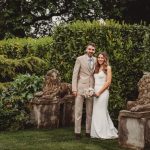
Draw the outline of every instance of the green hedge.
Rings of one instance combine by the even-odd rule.
[[[0,81],[0,93],[2,93],[2,91],[6,90],[11,84],[11,82],[7,82],[1,83]]]
[[[8,59],[9,58],[16,59],[18,58],[19,59],[24,57],[35,56],[40,58],[44,58],[44,59],[48,58],[51,52],[51,45],[53,41],[51,37],[45,37],[43,38],[35,39],[29,38],[25,39],[27,38],[21,39],[22,38],[17,38],[5,40],[0,41],[0,55],[6,55]]]
[[[38,57],[33,56],[27,57],[20,59],[9,59],[4,56],[5,55],[0,55],[0,73],[1,71],[0,78],[0,82],[5,82],[12,81],[14,77],[15,77],[19,74],[29,73],[31,74],[44,75],[42,74],[46,73],[47,68],[48,70],[48,65],[46,61],[43,60]]]
[[[110,96],[110,112],[117,112],[124,106],[126,99],[134,99],[137,95],[137,85],[136,87],[138,81],[141,77],[143,71],[150,71],[150,58],[149,60],[150,52],[150,28],[142,25],[129,25],[122,23],[122,24],[112,21],[106,21],[106,25],[100,25],[100,23],[95,21],[93,22],[87,22],[77,21],[77,22],[57,27],[55,30],[53,37],[54,42],[53,47],[53,54],[52,52],[53,59],[50,61],[54,64],[55,68],[61,71],[62,76],[65,81],[71,82],[71,80],[75,59],[80,55],[84,54],[85,50],[85,46],[91,41],[95,43],[97,47],[95,57],[101,51],[106,51],[109,55],[113,73],[113,79],[110,91],[111,95]]]
[[[29,73],[31,74],[35,73],[37,75],[42,75],[50,68],[52,64],[48,61],[51,57],[52,45],[53,41],[51,37],[46,37],[42,38],[36,39],[29,38],[19,39],[19,38],[4,40],[0,41],[0,73],[1,71],[0,78],[0,82],[7,82],[12,81],[14,77],[15,77],[19,74]]]

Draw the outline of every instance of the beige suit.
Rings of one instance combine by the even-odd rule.
[[[92,70],[89,66],[88,61],[89,58],[87,54],[86,54],[77,58],[76,61],[74,68],[72,80],[72,91],[77,91],[77,96],[75,100],[75,133],[81,133],[81,125],[82,113],[84,97],[82,96],[84,89],[91,87],[93,88],[94,84],[94,79],[93,75],[95,67],[96,62],[96,58],[94,57],[92,57],[93,62],[93,66]],[[86,133],[90,133],[91,123],[92,112],[93,100],[86,99]]]

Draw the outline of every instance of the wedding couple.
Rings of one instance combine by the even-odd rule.
[[[86,54],[79,57],[76,60],[73,73],[72,82],[72,90],[75,97],[75,135],[77,139],[81,138],[81,123],[82,117],[83,103],[85,99],[86,105],[86,135],[87,137],[104,139],[113,139],[118,137],[116,128],[115,128],[111,119],[109,115],[107,107],[108,107],[109,91],[109,87],[111,83],[112,74],[111,71],[111,67],[110,67],[108,62],[108,58],[105,52],[100,53],[97,58],[93,57],[93,56],[95,52],[95,43],[91,43],[87,45],[86,50]],[[87,88],[94,88],[95,92],[94,98],[88,99],[83,95],[85,89],[89,89]]]

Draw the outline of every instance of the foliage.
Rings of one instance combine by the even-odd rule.
[[[140,1],[142,0],[129,0],[122,2],[124,3],[123,6],[124,4],[123,8],[124,7],[121,11],[122,15],[122,19],[126,22],[131,23],[136,23],[145,22],[146,24],[150,24],[150,16],[146,14],[149,14],[150,12],[150,1],[148,0]]]
[[[37,91],[41,89],[42,85],[43,78],[33,75],[25,74],[27,75],[18,75],[15,79],[15,81],[11,83],[9,87],[2,90],[0,94],[1,95],[0,104],[0,130],[9,129],[13,129],[18,130],[16,129],[24,128],[27,123],[28,123],[29,119],[29,104],[28,102],[33,98],[33,94]]]
[[[122,24],[112,21],[106,21],[106,25],[100,24],[96,21],[92,22],[86,21],[88,22],[77,21],[77,22],[62,26],[57,27],[53,36],[54,42],[53,49],[56,50],[52,52],[53,59],[49,60],[54,64],[55,68],[59,70],[65,81],[71,82],[71,80],[75,59],[82,54],[84,54],[85,48],[89,41],[95,42],[97,47],[96,50],[96,56],[101,51],[105,51],[108,53],[113,72],[113,79],[112,84],[110,90],[111,95],[110,96],[110,111],[113,116],[117,117],[116,113],[122,108],[123,108],[126,100],[132,100],[136,98],[138,93],[137,90],[137,83],[142,76],[142,72],[146,69],[150,69],[149,67],[150,61],[148,63],[149,58],[150,48],[149,44],[150,38],[150,30],[148,27],[140,25],[129,25],[122,23]]]
[[[0,78],[0,82],[12,81],[12,80],[17,74],[22,73],[28,73],[32,74],[34,73],[38,75],[44,74],[48,69],[49,68],[51,68],[51,64],[47,61],[51,55],[51,46],[53,41],[51,37],[44,37],[46,38],[34,39],[29,38],[21,39],[18,38],[5,40],[0,41],[0,71],[1,73]]]
[[[13,58],[18,59],[31,56],[35,56],[44,59],[48,58],[51,52],[51,46],[53,41],[51,37],[46,37],[37,39],[29,38],[25,38],[23,39],[19,38],[9,39],[0,41],[0,55],[6,55],[8,59],[9,58]]]
[[[150,13],[150,1],[148,0],[140,1],[142,0],[125,0],[121,1],[115,0],[100,0],[102,7],[102,11],[104,15],[104,18],[111,19],[120,20],[118,21],[123,21],[123,20],[127,23],[140,23],[142,21],[147,23],[148,25],[150,22],[150,16],[148,15],[146,15]]]
[[[0,93],[11,85],[11,82],[7,82],[1,83],[0,81]]]
[[[4,0],[0,2],[0,39],[17,36],[17,37],[34,36],[43,35],[43,36],[51,33],[51,29],[54,23],[53,21],[53,17],[60,17],[62,21],[63,20],[67,20],[84,19],[82,20],[91,19],[95,19],[100,18],[101,14],[101,6],[99,1],[95,1],[81,0],[80,1],[76,0],[71,1],[67,0],[36,0],[13,0],[15,1],[8,0],[6,1]],[[31,32],[31,28],[32,26],[32,31]],[[33,30],[34,26],[35,30]]]
[[[53,26],[57,25],[58,22],[66,22],[78,20],[91,20],[103,18],[106,19],[113,19],[121,21],[123,20],[129,23],[139,23],[144,20],[148,25],[150,22],[150,16],[148,15],[150,12],[150,4],[149,0],[143,0],[145,1],[137,0],[126,0],[121,1],[115,0],[79,0],[71,0],[73,1],[65,0],[26,0],[1,0],[0,3],[0,39],[14,37],[35,37],[49,35],[53,32]]]
[[[0,77],[0,81],[2,82],[6,81],[4,82],[12,81],[14,77],[18,74],[23,73],[21,74],[28,73],[32,74],[36,73],[37,75],[41,75],[45,73],[47,69],[47,63],[43,60],[37,57],[32,56],[21,59],[9,59],[4,56],[5,55],[0,55],[0,70],[1,72]]]

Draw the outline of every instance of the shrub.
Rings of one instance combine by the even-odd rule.
[[[11,82],[7,82],[3,83],[0,83],[0,93],[2,93],[2,91],[9,87],[11,84]]]
[[[27,73],[33,74],[34,73],[38,75],[46,73],[46,70],[47,72],[48,68],[51,68],[51,63],[47,61],[51,56],[51,46],[53,41],[51,37],[46,37],[37,39],[27,38],[21,39],[17,38],[4,40],[0,41],[0,71],[1,73],[0,78],[0,82],[6,82],[13,81],[11,80],[19,74],[22,73],[22,74]]]
[[[15,130],[23,128],[25,128],[28,123],[30,122],[30,118],[29,113],[30,113],[29,108],[29,101],[33,98],[33,94],[41,89],[43,80],[43,77],[39,77],[35,75],[31,75],[27,74],[25,75],[18,75],[8,88],[3,89],[0,94],[1,95],[0,104],[0,130],[11,129]]]
[[[14,77],[18,76],[17,75],[22,73],[23,74],[28,73],[33,74],[42,75],[47,71],[48,67],[48,66],[47,62],[37,57],[33,56],[28,57],[20,59],[9,59],[4,56],[5,55],[0,55],[0,69],[1,73],[0,76],[0,80],[1,82],[5,82],[12,81]]]

